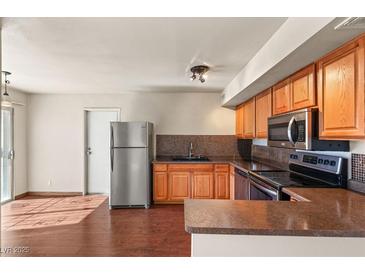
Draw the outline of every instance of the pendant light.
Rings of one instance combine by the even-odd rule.
[[[10,82],[7,78],[7,76],[11,75],[11,72],[6,71],[2,71],[2,72],[4,75],[4,91],[2,95],[1,106],[6,107],[12,107],[12,102],[11,102],[9,94],[7,88],[10,83]]]

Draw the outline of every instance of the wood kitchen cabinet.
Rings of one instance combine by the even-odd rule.
[[[167,165],[165,164],[154,164],[153,169],[154,173],[153,174],[153,199],[156,201],[160,201],[167,200],[168,198],[168,186],[167,169]]]
[[[213,199],[214,197],[214,176],[213,172],[193,172],[192,177],[192,198],[197,199]]]
[[[234,185],[235,187],[235,170],[234,166],[230,165],[230,174],[229,172],[230,180],[230,199],[233,200],[234,200],[234,196],[235,190]]]
[[[236,119],[236,137],[239,138],[243,138],[243,105],[240,105],[236,107],[235,115]]]
[[[185,164],[179,163],[169,163],[163,164],[155,163],[153,167],[153,198],[155,203],[174,203],[178,204],[183,202],[185,198],[202,199],[230,199],[230,180],[229,176],[230,170],[230,165],[225,163],[218,163],[214,164],[206,163],[189,163]]]
[[[255,137],[255,98],[252,98],[243,104],[236,107],[236,137],[238,138],[251,139]]]
[[[161,200],[167,200],[168,198],[168,183],[167,172],[154,172],[153,181],[154,179],[154,200],[158,201]]]
[[[214,177],[215,189],[215,193],[214,197],[217,199],[229,199],[230,197],[230,188],[229,171],[230,173],[229,167],[231,167],[227,164],[216,164],[214,169],[215,171]]]
[[[218,199],[229,199],[230,197],[230,191],[229,184],[230,186],[229,177],[229,173],[227,172],[216,172],[215,175],[215,198]]]
[[[291,110],[296,110],[304,108],[311,107],[316,105],[315,86],[315,77],[314,79],[315,71],[315,66],[316,65],[312,64],[299,71],[290,77],[291,106]]]
[[[172,201],[182,201],[185,199],[190,197],[190,173],[188,172],[170,172],[168,175],[169,200]]]
[[[273,106],[273,115],[275,115],[291,111],[316,106],[315,79],[315,66],[316,65],[312,64],[295,73],[286,79],[273,86],[272,98]]]
[[[364,50],[365,36],[361,37],[351,41],[343,46],[320,59],[317,63],[317,79],[318,95],[319,117],[319,134],[321,139],[360,139],[365,138],[365,114],[364,110],[365,106],[364,98],[364,65],[365,61]]]
[[[243,105],[243,138],[246,139],[250,139],[255,138],[255,98],[251,98],[250,100],[246,101]]]
[[[256,107],[255,105],[256,119],[255,127],[256,133],[256,138],[267,138],[268,134],[267,129],[267,120],[272,114],[272,96],[271,89],[269,89],[265,91],[256,96]]]
[[[291,107],[290,85],[290,83],[289,78],[273,86],[272,96],[273,110],[273,115],[275,115],[283,113],[290,111]]]

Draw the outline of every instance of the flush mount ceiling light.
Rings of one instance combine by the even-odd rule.
[[[197,65],[199,66],[195,66],[190,69],[192,73],[191,78],[190,76],[191,81],[193,81],[198,78],[201,83],[204,83],[206,81],[207,77],[207,73],[209,69],[209,67],[204,65]]]

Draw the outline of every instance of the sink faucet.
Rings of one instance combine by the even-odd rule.
[[[191,157],[193,156],[193,146],[192,142],[190,142],[188,156]]]

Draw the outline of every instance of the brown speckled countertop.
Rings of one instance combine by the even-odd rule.
[[[247,201],[239,200],[235,201],[229,200],[199,200],[187,199],[184,204],[185,208],[185,228],[188,233],[217,234],[273,235],[310,236],[365,237],[365,195],[359,194],[345,189],[325,188],[287,188],[283,190],[288,194],[294,196],[299,200],[310,200],[308,201],[293,202],[287,201]]]
[[[190,164],[195,163],[206,164],[225,163],[230,164],[246,172],[250,171],[267,170],[276,170],[279,168],[255,161],[247,161],[240,159],[237,157],[226,157],[212,156],[208,156],[209,160],[210,161],[174,161],[172,156],[159,156],[152,162],[154,163],[158,163],[175,164],[179,163],[180,164]]]

